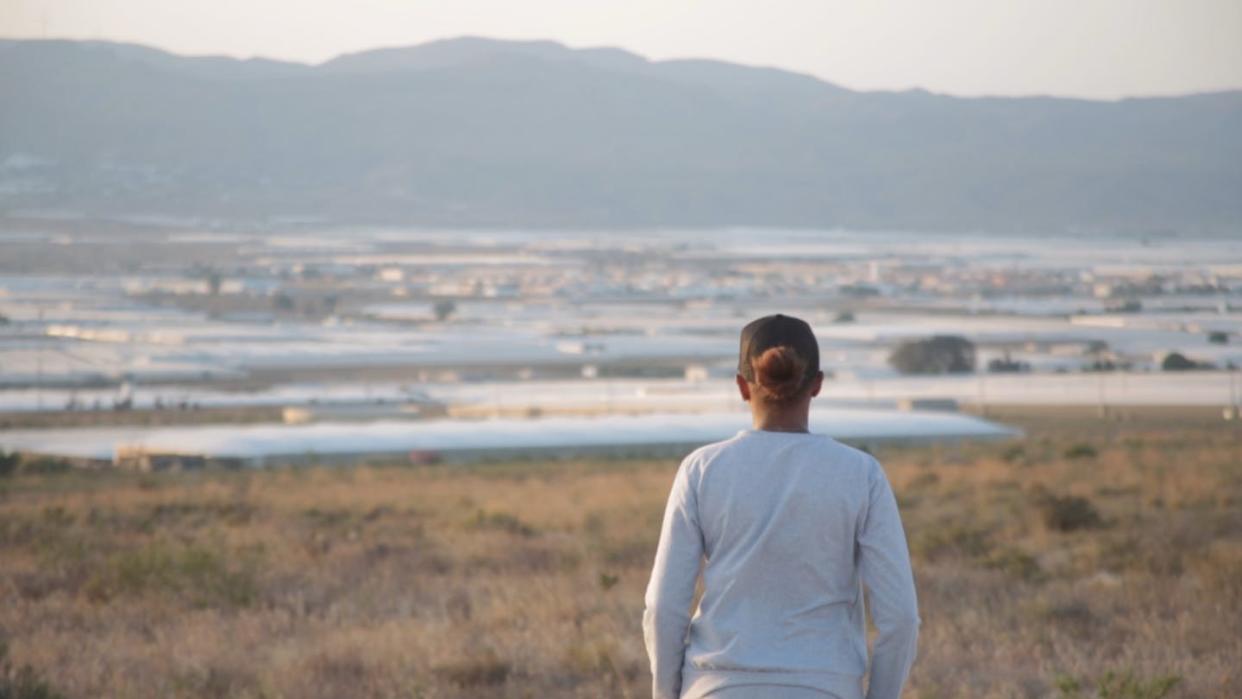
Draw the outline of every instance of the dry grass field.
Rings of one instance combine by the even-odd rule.
[[[285,470],[147,475],[116,473],[11,473],[0,480],[0,697],[291,697],[642,697],[650,693],[639,618],[663,505],[676,459]],[[1242,691],[1242,442],[1223,424],[1207,420],[1140,419],[1102,429],[1088,417],[1033,417],[1026,440],[956,447],[889,448],[878,453],[898,494],[914,558],[924,625],[908,696],[922,699],[984,697],[1238,698]]]

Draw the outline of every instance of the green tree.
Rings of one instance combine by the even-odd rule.
[[[456,310],[456,302],[447,299],[435,302],[433,309],[437,321],[443,322],[449,318]]]
[[[975,370],[976,358],[975,345],[961,336],[938,335],[929,338],[905,341],[898,345],[889,356],[889,364],[902,374],[927,374],[970,373]]]

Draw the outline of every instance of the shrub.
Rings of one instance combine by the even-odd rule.
[[[1063,628],[1080,637],[1087,635],[1092,629],[1098,627],[1101,621],[1092,611],[1089,605],[1081,601],[1071,601],[1066,603],[1050,605],[1040,611],[1040,620]]]
[[[969,373],[975,371],[975,346],[968,340],[959,336],[940,335],[925,339],[905,341],[898,345],[889,357],[889,364],[902,374],[928,374]]]
[[[172,679],[171,684],[176,696],[215,697],[230,697],[267,696],[261,692],[256,691],[260,681],[248,668],[217,665],[209,662],[206,667],[198,667],[176,674]]]
[[[15,473],[17,469],[20,457],[17,453],[9,452],[0,452],[0,477],[6,477]]]
[[[1015,463],[1024,460],[1026,456],[1025,448],[1023,444],[1013,444],[1006,447],[1001,454],[1001,459],[1007,463]]]
[[[257,594],[257,584],[251,566],[232,567],[228,565],[225,556],[213,550],[198,546],[179,546],[168,544],[153,543],[141,549],[116,553],[87,582],[85,590],[92,599],[106,601],[118,596],[137,596],[149,593],[178,595],[187,598],[193,605],[203,607],[217,605],[229,607],[244,607],[252,604]]]
[[[26,474],[47,475],[66,473],[74,467],[65,459],[51,456],[29,455],[23,458],[16,454],[10,455],[13,460],[15,471]]]
[[[654,551],[654,536],[643,539],[631,538],[601,540],[595,547],[602,562],[610,566],[625,567],[649,564]]]
[[[1203,363],[1195,361],[1178,352],[1169,352],[1161,362],[1161,369],[1164,371],[1185,371],[1210,368],[1210,364]]]
[[[1046,495],[1041,498],[1038,504],[1045,524],[1049,528],[1057,531],[1066,532],[1082,529],[1098,527],[1102,524],[1102,520],[1095,506],[1087,498],[1076,496],[1064,496]]]
[[[1005,352],[1002,358],[995,358],[989,361],[987,366],[989,373],[1020,373],[1030,371],[1031,367],[1028,361],[1017,360],[1013,360],[1008,352]]]
[[[1088,459],[1092,459],[1098,457],[1098,452],[1096,448],[1089,444],[1083,443],[1077,443],[1067,447],[1063,453],[1064,458],[1071,460]]]
[[[607,639],[583,641],[574,640],[566,651],[565,666],[575,675],[581,677],[598,677],[606,675],[615,675],[618,671],[618,662],[616,657],[619,653],[615,643]]]
[[[56,690],[30,665],[24,665],[19,668],[14,667],[8,656],[8,642],[0,639],[0,699],[64,699],[64,695]]]
[[[1137,313],[1142,311],[1142,302],[1138,299],[1131,298],[1114,302],[1107,305],[1106,310],[1115,313]]]
[[[437,321],[443,322],[449,318],[456,310],[456,305],[454,301],[450,300],[441,300],[434,303],[433,307],[433,311]]]
[[[1020,549],[1009,547],[1005,547],[989,556],[986,562],[987,567],[1001,571],[1021,580],[1030,581],[1038,580],[1042,577],[1043,573],[1036,559]]]
[[[484,529],[496,529],[527,538],[536,536],[538,532],[534,527],[522,521],[517,517],[511,514],[503,512],[496,512],[488,513],[482,510],[478,510],[472,524],[473,528]]]
[[[1165,699],[1180,682],[1182,678],[1177,675],[1164,675],[1145,680],[1136,676],[1130,671],[1120,673],[1109,669],[1098,681],[1095,696],[1099,699]],[[1059,675],[1054,682],[1064,699],[1078,699],[1084,696],[1082,692],[1086,681],[1069,675]]]
[[[1149,680],[1143,680],[1134,676],[1131,672],[1120,674],[1109,671],[1100,681],[1098,691],[1101,699],[1161,699],[1169,694],[1181,681],[1181,677],[1176,675],[1157,676]]]
[[[480,657],[474,658],[467,658],[436,667],[433,673],[462,688],[500,685],[505,683],[511,671],[511,667],[509,663],[499,659],[492,653],[487,653]]]
[[[913,539],[912,548],[915,553],[930,559],[957,556],[976,558],[986,555],[992,550],[991,529],[980,526],[972,526],[962,523],[950,522],[922,530]]]
[[[912,478],[907,484],[907,488],[912,490],[925,488],[934,486],[940,482],[940,476],[933,471],[927,470],[920,473]]]
[[[272,304],[274,308],[279,311],[292,311],[295,309],[296,305],[292,297],[285,293],[281,292],[272,297]]]

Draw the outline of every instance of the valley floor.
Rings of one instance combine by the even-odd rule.
[[[0,661],[0,696],[131,697],[644,697],[650,690],[639,620],[665,498],[676,459],[531,462],[407,467],[379,466],[141,475],[115,472],[13,473],[0,479],[0,630],[9,658]],[[1150,414],[1105,423],[1089,413],[1012,410],[995,417],[1027,429],[1024,440],[945,447],[895,447],[878,452],[898,495],[914,559],[923,621],[919,656],[907,695],[921,699],[987,697],[1235,697],[1241,695],[1242,620],[1242,437],[1216,414]]]

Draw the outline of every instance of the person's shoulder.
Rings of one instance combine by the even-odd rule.
[[[696,448],[683,459],[682,465],[686,468],[696,467],[701,468],[705,467],[736,446],[744,434],[740,433],[730,438],[707,444]]]
[[[740,435],[736,435],[727,439],[703,445],[695,449],[685,457],[685,462],[699,462],[699,463],[711,461],[738,443]]]
[[[840,442],[827,435],[820,435],[824,443],[823,451],[833,463],[864,473],[870,478],[883,474],[883,470],[878,460],[869,452]]]

